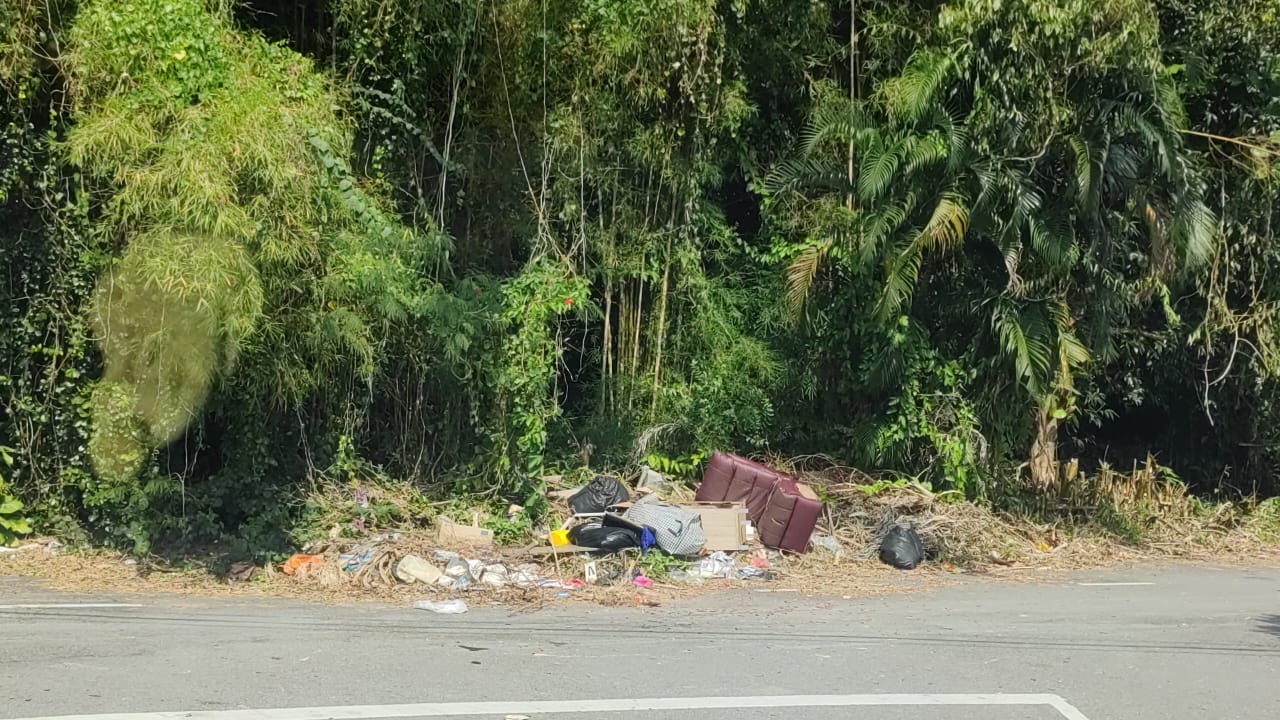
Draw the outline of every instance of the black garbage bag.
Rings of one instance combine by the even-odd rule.
[[[591,548],[610,553],[619,551],[628,548],[640,546],[640,539],[636,532],[630,528],[609,526],[593,522],[574,527],[569,532],[569,536],[572,543],[577,546]]]
[[[629,492],[618,479],[609,476],[599,475],[569,499],[569,504],[573,511],[578,514],[589,513],[603,513],[607,508],[629,500],[630,496]]]
[[[922,541],[914,528],[908,525],[897,525],[888,532],[881,543],[879,551],[879,558],[885,563],[899,569],[909,570],[918,566],[924,558],[925,552]]]

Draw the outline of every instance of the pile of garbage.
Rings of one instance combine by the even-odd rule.
[[[444,517],[437,520],[434,550],[410,546],[394,533],[342,548],[331,543],[293,556],[279,569],[288,576],[313,577],[332,584],[352,582],[365,587],[407,585],[450,596],[445,600],[422,600],[417,606],[440,613],[464,612],[466,605],[456,596],[478,592],[534,592],[541,598],[566,598],[591,586],[623,587],[647,590],[658,584],[688,584],[712,581],[767,582],[776,579],[775,572],[790,560],[816,547],[840,557],[845,551],[837,539],[813,533],[824,506],[816,494],[796,477],[734,455],[715,453],[693,499],[651,469],[643,466],[634,491],[615,476],[597,475],[583,486],[548,490],[551,519],[559,523],[534,534],[532,545],[515,548],[497,548],[492,534],[474,518],[469,526]],[[913,530],[903,527],[887,534],[880,559],[904,570],[917,566],[924,555]],[[560,478],[545,478],[553,487]]]

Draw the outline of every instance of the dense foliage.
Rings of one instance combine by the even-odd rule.
[[[1274,494],[1280,486],[1279,244],[1273,238],[1280,156],[1280,10],[1273,0],[953,0],[946,2],[779,0],[0,0],[0,397],[0,445],[9,448],[0,498],[11,534],[20,506],[43,525],[137,548],[237,538],[252,548],[281,545],[315,483],[360,466],[436,489],[522,497],[548,469],[649,463],[689,474],[710,449],[826,455],[864,468],[906,474],[980,498],[1061,492],[1079,467],[1126,466],[1150,454],[1203,492]]]

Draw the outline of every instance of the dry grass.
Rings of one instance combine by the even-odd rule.
[[[1050,489],[1037,506],[1017,515],[934,492],[916,483],[885,487],[864,473],[813,457],[781,464],[802,476],[826,498],[826,513],[817,531],[832,535],[861,558],[873,558],[885,531],[901,522],[916,527],[932,555],[943,561],[979,571],[1002,567],[1073,569],[1102,566],[1144,558],[1177,557],[1196,559],[1246,558],[1268,553],[1280,539],[1280,506],[1261,508],[1229,503],[1206,506],[1188,494],[1184,484],[1162,478],[1160,467],[1151,459],[1130,473],[1120,473],[1103,466],[1098,473],[1085,477],[1067,467],[1061,487]],[[1046,522],[1035,521],[1035,516],[1054,518]]]
[[[816,457],[773,463],[800,473],[825,499],[826,508],[816,532],[836,538],[844,548],[838,555],[817,547],[803,556],[768,554],[773,580],[665,582],[660,578],[651,590],[629,582],[639,564],[636,555],[532,557],[504,548],[444,547],[416,523],[397,533],[318,541],[306,549],[327,559],[311,576],[286,576],[270,565],[256,571],[248,581],[226,580],[197,562],[175,569],[153,560],[135,561],[113,552],[34,549],[0,556],[0,573],[37,577],[53,588],[73,591],[156,592],[297,597],[326,602],[372,600],[402,604],[425,598],[463,597],[471,605],[496,604],[531,611],[554,603],[583,602],[614,606],[652,605],[736,587],[827,596],[865,596],[945,586],[966,574],[1013,581],[1043,580],[1065,571],[1131,562],[1179,558],[1227,563],[1280,563],[1280,499],[1260,506],[1227,504],[1206,506],[1187,494],[1181,483],[1165,481],[1152,461],[1126,474],[1104,468],[1091,477],[1065,477],[1062,487],[1050,489],[1036,508],[1015,514],[937,494],[918,484],[878,485],[867,475]],[[438,549],[452,550],[468,558],[514,566],[537,562],[540,577],[564,583],[583,578],[586,564],[593,561],[599,578],[616,578],[616,583],[575,588],[474,585],[464,591],[398,583],[392,574],[399,559],[410,553],[430,560]],[[884,566],[875,558],[881,536],[893,525],[906,522],[916,527],[935,561],[907,574]],[[371,551],[371,560],[352,573],[342,572],[338,555],[363,549]],[[552,501],[551,524],[569,512],[563,499]],[[667,496],[675,502],[692,500],[693,491],[680,487]],[[420,499],[396,498],[407,508],[421,509]]]

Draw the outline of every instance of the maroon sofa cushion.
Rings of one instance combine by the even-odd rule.
[[[801,490],[798,478],[743,457],[727,453],[716,452],[711,457],[696,496],[698,500],[711,502],[726,501],[744,503],[763,544],[768,547],[802,553],[807,549],[812,532],[821,513],[821,502],[804,494]]]

